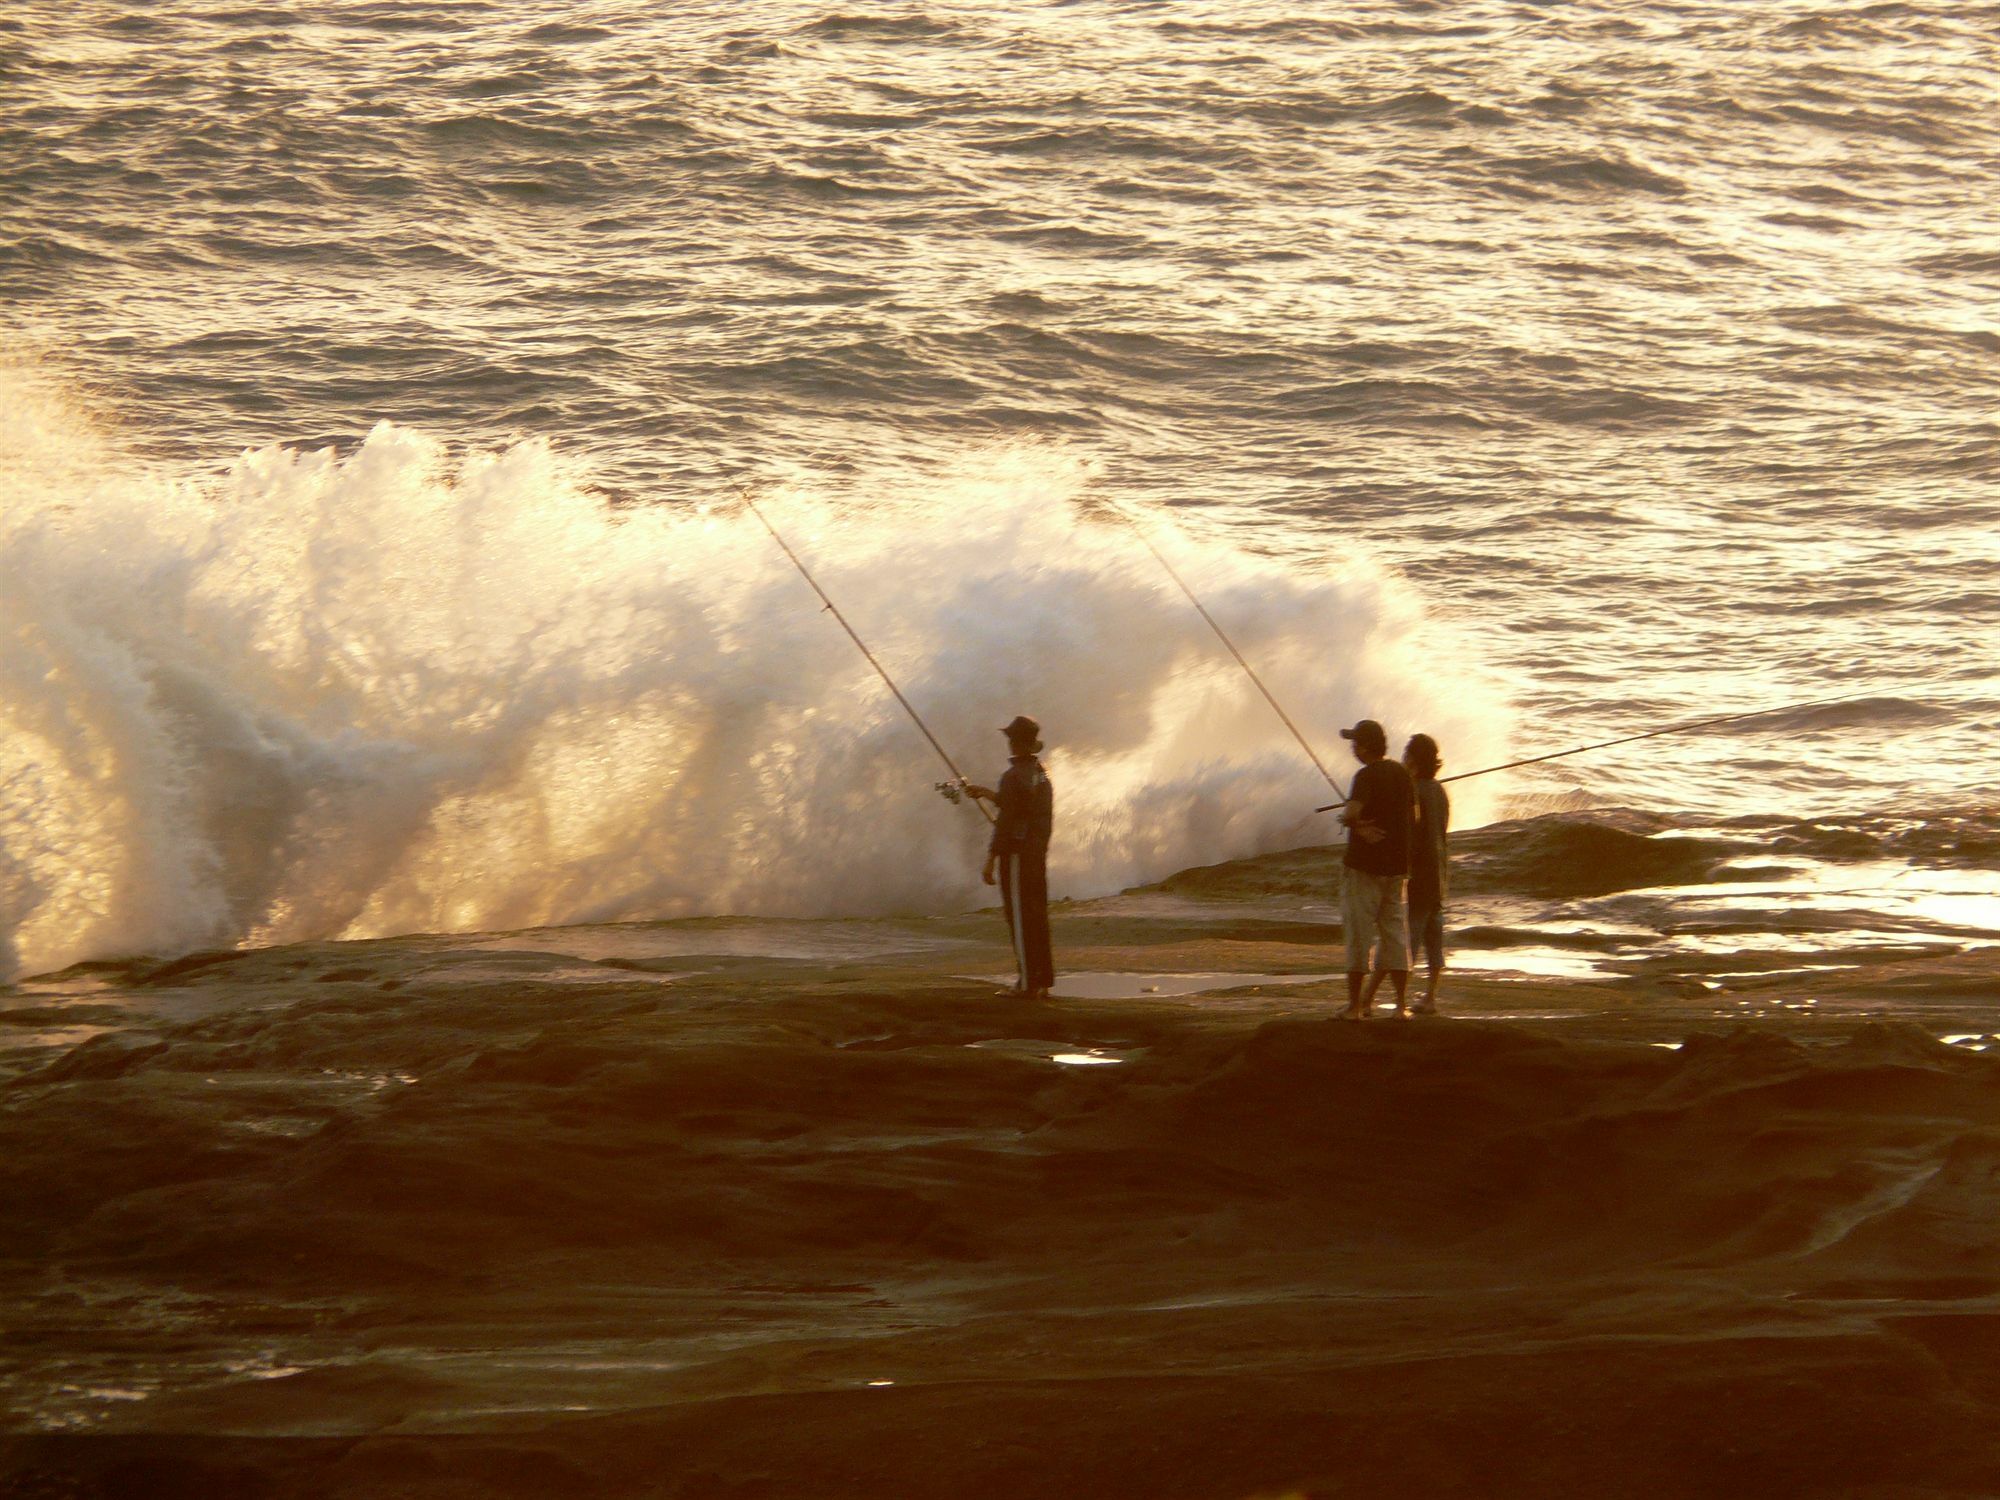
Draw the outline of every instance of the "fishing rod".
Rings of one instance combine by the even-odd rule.
[[[1728,715],[1587,744],[1440,778],[1441,784],[1576,755],[1590,751],[1774,714],[1855,701],[1867,696],[1850,694]],[[1314,809],[1318,812],[1332,811],[1346,804],[1337,803]]]
[[[1114,502],[1110,507],[1129,524],[1143,543],[1209,626],[1262,694],[1330,787],[1337,791],[1342,789],[1292,719],[1224,630],[1157,546],[1138,520]]]
[[[776,542],[870,664],[952,774],[952,781],[935,783],[937,790],[953,803],[960,801],[967,779],[883,666],[776,528],[764,514],[747,488],[739,485],[738,492],[748,507]],[[975,797],[974,804],[989,823],[995,822],[994,814]]]

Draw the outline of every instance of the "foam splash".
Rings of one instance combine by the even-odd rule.
[[[737,505],[608,507],[546,442],[456,457],[433,439],[383,423],[351,454],[248,451],[216,485],[149,480],[129,464],[10,461],[19,484],[0,524],[0,967],[33,973],[96,957],[216,946],[728,913],[797,916],[961,909],[987,899],[976,877],[985,823],[932,794],[941,767],[755,521]],[[1325,785],[1126,528],[1086,519],[1087,469],[1057,452],[973,454],[941,477],[874,476],[866,493],[802,484],[764,497],[772,515],[972,776],[991,780],[1003,762],[997,726],[1023,710],[1044,721],[1060,803],[1053,890],[1083,898],[1201,864],[1329,837]],[[1364,567],[1306,567],[1167,533],[1176,561],[1330,758],[1334,727],[1364,713],[1435,733],[1461,758],[1500,748],[1494,699],[1424,665],[1422,612],[1404,585]],[[46,424],[9,442],[88,446]]]

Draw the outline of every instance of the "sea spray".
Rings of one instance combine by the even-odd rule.
[[[542,441],[457,456],[432,439],[384,422],[347,456],[272,448],[244,454],[219,484],[158,483],[129,472],[9,496],[0,524],[0,920],[16,971],[39,972],[87,958],[211,946],[727,913],[791,916],[961,909],[986,899],[976,879],[984,824],[932,795],[929,751],[767,536],[726,494],[609,506],[567,458]],[[925,475],[871,473],[865,483],[800,480],[763,497],[827,586],[968,769],[998,772],[1001,722],[1026,710],[1046,724],[1060,813],[1051,877],[1057,895],[1098,895],[1186,867],[1331,837],[1330,824],[1306,816],[1325,788],[1273,714],[1123,527],[1087,519],[1088,469],[1059,451],[1012,449],[968,454]],[[1167,533],[1167,545],[1306,729],[1333,751],[1333,728],[1365,714],[1432,731],[1464,757],[1501,749],[1496,700],[1425,655],[1426,621],[1407,587],[1364,562],[1321,567],[1256,555],[1194,533]]]

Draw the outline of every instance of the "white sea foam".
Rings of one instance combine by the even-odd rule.
[[[930,791],[942,769],[799,577],[741,506],[683,498],[614,510],[549,443],[465,455],[384,422],[347,458],[273,448],[244,454],[215,485],[163,481],[110,458],[58,403],[15,401],[0,538],[0,922],[10,967],[37,972],[91,957],[228,944],[725,913],[800,915],[958,909],[978,902],[983,821]],[[1193,865],[1325,838],[1325,785],[1127,528],[1089,517],[1087,465],[1049,449],[972,453],[930,476],[872,474],[864,488],[800,483],[766,496],[768,510],[975,780],[1001,769],[1000,723],[1025,710],[1045,723],[1061,821],[1051,876],[1057,895],[1096,895]],[[1499,749],[1498,700],[1467,691],[1465,674],[1421,671],[1428,627],[1407,587],[1350,557],[1327,569],[1276,561],[1168,530],[1161,540],[1342,775],[1336,726],[1364,714],[1435,732],[1463,758]]]

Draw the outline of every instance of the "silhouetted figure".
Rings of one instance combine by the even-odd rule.
[[[1408,891],[1409,924],[1412,949],[1421,947],[1427,962],[1427,992],[1413,1008],[1417,1014],[1435,1014],[1444,958],[1442,911],[1448,884],[1448,835],[1451,802],[1445,789],[1436,778],[1443,761],[1435,739],[1420,732],[1409,737],[1402,759],[1413,780],[1416,816]]]
[[[1404,766],[1387,758],[1387,736],[1379,722],[1365,719],[1342,731],[1363,767],[1355,776],[1342,817],[1349,830],[1342,874],[1342,910],[1349,1001],[1344,1018],[1365,1019],[1372,1009],[1373,986],[1364,994],[1372,959],[1376,986],[1385,973],[1394,987],[1397,1015],[1406,1014],[1409,961],[1405,884],[1409,873],[1415,799],[1411,778]]]
[[[967,794],[996,803],[997,817],[981,879],[999,886],[1018,964],[1018,984],[1008,993],[1046,999],[1054,981],[1047,908],[1046,855],[1052,832],[1052,786],[1037,757],[1042,747],[1037,721],[1020,715],[1001,731],[1007,738],[1011,760],[995,791],[977,785],[967,785]]]

